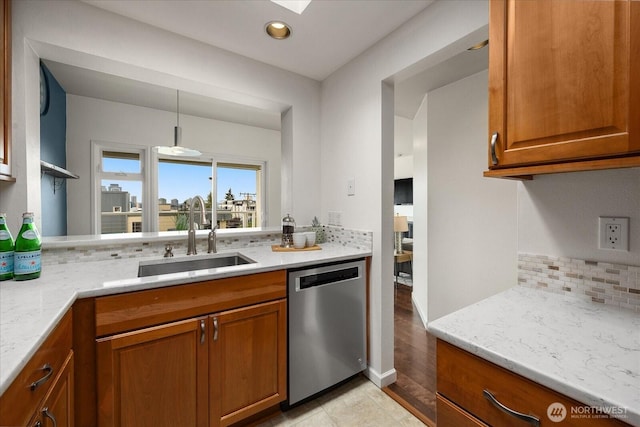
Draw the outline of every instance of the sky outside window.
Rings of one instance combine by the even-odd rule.
[[[202,163],[188,163],[168,162],[160,160],[158,164],[158,198],[164,198],[169,202],[173,199],[177,199],[180,203],[199,194],[205,199],[212,190],[212,183],[210,179],[212,171],[212,164]],[[230,187],[236,199],[242,199],[241,193],[247,193],[256,194],[256,170],[227,167],[218,167],[217,172],[218,185],[216,197],[217,202],[224,200],[227,192]],[[140,161],[135,159],[128,159],[103,157],[103,170],[112,172],[133,173],[140,173]],[[136,196],[139,203],[142,203],[142,190],[138,182],[109,180],[102,183],[107,186],[112,182],[119,184],[123,191],[128,191],[132,196]]]

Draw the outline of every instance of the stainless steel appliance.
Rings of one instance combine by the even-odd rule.
[[[288,271],[288,340],[289,344],[288,361],[288,406],[293,405],[314,395],[366,369],[366,294],[365,261],[359,260]]]

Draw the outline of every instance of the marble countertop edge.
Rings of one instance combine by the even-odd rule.
[[[623,421],[628,422],[633,419],[634,425],[640,425],[640,413],[620,402],[594,394],[593,392],[577,385],[568,385],[564,379],[547,373],[518,362],[504,355],[470,343],[464,338],[449,334],[436,328],[429,328],[429,332],[435,336],[466,351],[505,369],[544,386],[586,405],[596,407],[602,407],[607,406],[625,408],[630,420],[622,419]]]
[[[609,379],[609,384],[600,384],[592,378],[588,381],[584,371],[579,369],[558,370],[549,369],[549,361],[554,359],[552,351],[560,351],[551,347],[541,349],[549,352],[548,357],[542,359],[529,351],[529,342],[524,343],[517,340],[518,334],[505,334],[491,330],[496,326],[495,317],[504,321],[505,311],[512,324],[520,324],[530,319],[526,310],[515,310],[511,312],[503,305],[512,302],[521,305],[520,297],[540,296],[532,298],[531,305],[538,305],[536,313],[544,317],[544,311],[538,304],[549,303],[553,309],[566,305],[565,309],[569,311],[569,321],[573,323],[580,313],[571,313],[572,307],[578,307],[585,314],[584,307],[594,303],[571,300],[564,297],[539,290],[524,289],[517,286],[499,294],[428,323],[428,331],[438,338],[492,363],[575,400],[587,406],[599,408],[624,408],[625,412],[619,419],[634,426],[640,426],[640,410],[639,399],[640,381],[637,377],[637,372],[640,368],[640,358],[635,366],[632,358],[639,350],[632,351],[630,367],[623,363],[629,363],[629,358],[622,357],[622,366],[627,368],[627,378],[619,383],[620,378],[613,375]],[[637,323],[637,315],[633,312],[624,310],[617,312],[595,305],[594,309],[610,315],[602,319],[604,327],[610,322],[613,328],[619,327],[620,319],[631,320],[630,329]],[[579,348],[573,349],[586,356],[575,363],[580,367],[586,361],[591,361],[598,352],[594,350],[594,355],[590,355],[585,345],[583,351]],[[596,361],[599,368],[593,375],[607,374],[609,360],[605,361]],[[479,326],[492,332],[479,335],[469,331],[477,325],[480,316],[483,320]],[[501,313],[495,314],[496,302],[503,304]],[[566,360],[555,360],[560,367]],[[589,346],[594,346],[593,342],[587,340]],[[608,386],[612,393],[604,391]]]
[[[8,281],[0,283],[0,395],[4,393],[77,299],[109,295],[219,279],[334,262],[364,258],[372,255],[372,251],[334,244],[323,244],[320,251],[282,252],[273,252],[270,246],[261,246],[229,251],[238,252],[256,261],[252,264],[137,278],[137,266],[140,261],[158,260],[158,257],[146,257],[61,264],[45,266],[41,278],[25,282]]]

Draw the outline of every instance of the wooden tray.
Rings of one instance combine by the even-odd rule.
[[[306,251],[321,250],[321,247],[316,244],[316,245],[310,247],[300,248],[301,249],[290,247],[292,248],[286,248],[279,245],[272,245],[272,251],[277,252],[291,252]]]

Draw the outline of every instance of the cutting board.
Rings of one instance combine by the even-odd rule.
[[[306,251],[321,250],[321,246],[315,245],[310,247],[300,248],[301,249],[290,247],[292,248],[286,248],[279,245],[272,245],[272,251],[277,252],[295,252]]]

